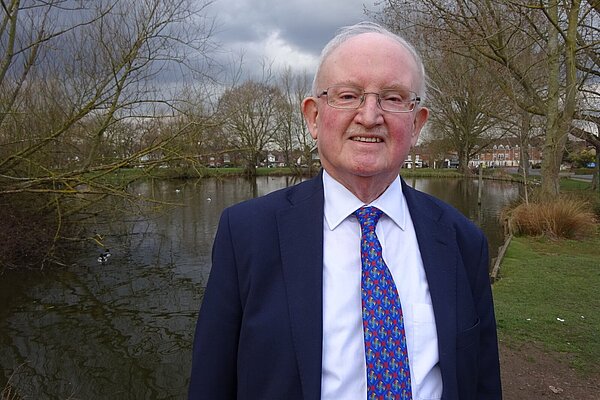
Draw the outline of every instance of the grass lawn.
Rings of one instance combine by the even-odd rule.
[[[567,178],[562,178],[560,181],[560,186],[561,192],[578,191],[590,191],[590,195],[597,195],[597,193],[591,192],[590,187],[591,189],[591,182],[578,180]]]
[[[452,168],[435,169],[429,168],[423,168],[411,169],[403,168],[399,170],[402,177],[428,177],[437,178],[442,177],[457,178],[461,178],[465,176],[457,171],[459,170]]]
[[[545,350],[566,353],[573,366],[585,374],[595,371],[600,362],[600,253],[600,228],[594,237],[582,241],[566,240],[552,240],[544,238],[521,237],[513,238],[501,266],[500,279],[493,286],[497,320],[500,338],[510,346],[526,342],[532,342],[541,345]]]

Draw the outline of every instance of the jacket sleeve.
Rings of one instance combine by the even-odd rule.
[[[489,264],[488,244],[484,237],[482,241],[479,263],[472,288],[474,301],[480,321],[479,358],[479,371],[477,391],[477,399],[485,399],[498,400],[502,399],[501,388],[499,359],[496,323],[488,268]]]
[[[231,400],[236,398],[237,388],[237,357],[239,336],[242,314],[238,276],[236,267],[235,254],[231,238],[231,231],[228,212],[226,209],[221,217],[214,243],[212,254],[212,266],[197,323],[195,334],[192,357],[192,366],[188,396],[190,400]]]

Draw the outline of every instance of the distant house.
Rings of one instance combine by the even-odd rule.
[[[469,162],[469,167],[476,168],[482,165],[489,167],[516,167],[520,165],[521,150],[522,150],[517,141],[513,139],[502,139],[478,153]],[[528,149],[530,166],[531,166],[541,163],[542,157],[542,151],[540,147],[530,145]]]
[[[232,163],[230,154],[226,153],[223,153],[222,156],[223,165],[224,167],[228,167],[231,166]]]
[[[266,160],[266,165],[271,168],[274,167],[284,167],[286,166],[285,157],[284,153],[279,151],[275,152],[272,152],[268,153]]]
[[[404,162],[403,168],[409,169],[418,168],[422,168],[423,166],[423,162],[421,158],[420,154],[414,154],[414,161],[411,154],[409,154]]]

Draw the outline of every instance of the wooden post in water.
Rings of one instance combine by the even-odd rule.
[[[479,175],[478,194],[478,205],[481,205],[482,192],[483,186],[483,177],[482,179],[483,171],[483,163],[479,164]]]

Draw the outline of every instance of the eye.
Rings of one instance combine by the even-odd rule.
[[[361,92],[356,89],[350,88],[337,88],[336,91],[335,97],[340,101],[350,102],[359,99],[361,96]]]
[[[384,101],[390,103],[400,103],[412,101],[411,100],[412,97],[410,93],[406,93],[395,91],[385,91],[380,94],[380,98]]]
[[[340,98],[342,100],[352,100],[358,97],[355,94],[351,93],[344,92],[346,93],[342,93],[337,97]]]

